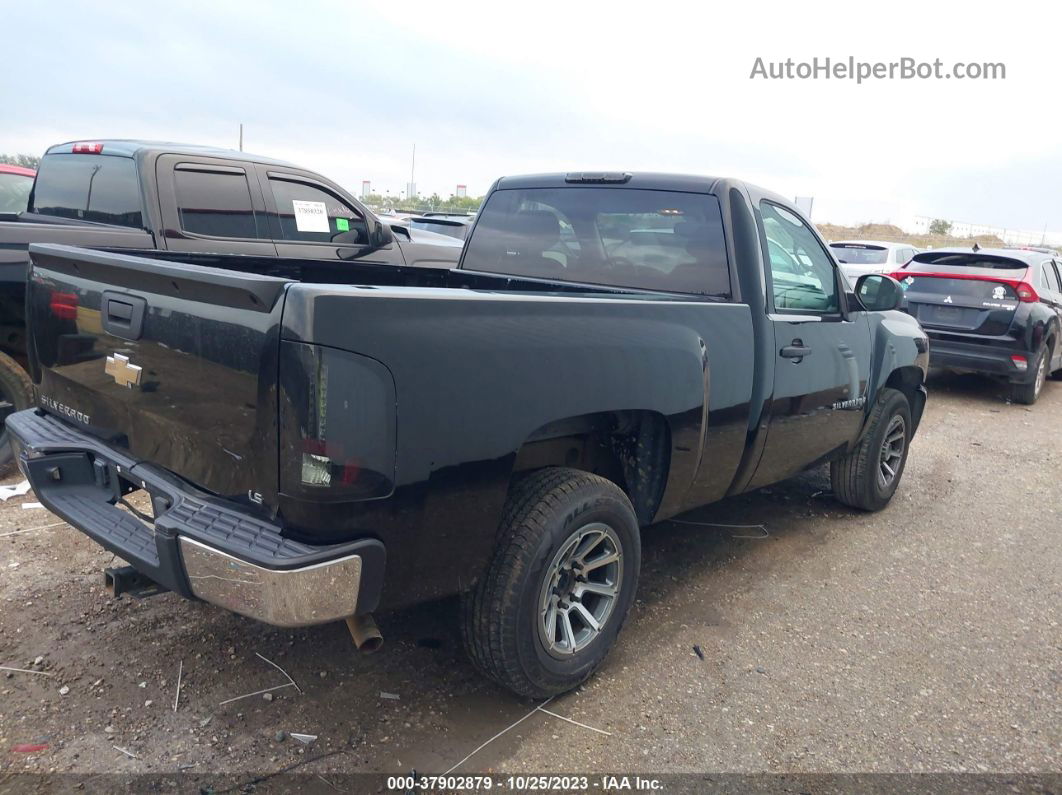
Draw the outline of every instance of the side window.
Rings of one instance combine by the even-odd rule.
[[[767,241],[775,308],[781,310],[798,310],[803,312],[832,313],[840,310],[833,262],[814,234],[799,217],[782,207],[763,200],[759,206]]]
[[[1062,264],[1056,259],[1053,263],[1055,278],[1055,290],[1060,293],[1062,293]]]
[[[368,231],[366,221],[359,212],[330,192],[303,182],[292,181],[271,177],[269,181],[277,207],[280,239],[288,241],[353,244],[363,245],[368,243]]]
[[[1046,289],[1057,293],[1062,291],[1059,286],[1058,279],[1051,261],[1045,261],[1041,267],[1041,280],[1042,284]]]
[[[209,170],[187,164],[177,164],[174,174],[178,212],[182,229],[189,233],[213,237],[255,239],[269,236],[257,227],[259,220],[254,213],[246,174],[241,168]]]

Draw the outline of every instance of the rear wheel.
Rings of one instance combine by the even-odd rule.
[[[16,361],[6,354],[0,352],[0,420],[5,421],[9,414],[33,406],[32,384],[27,373]],[[15,463],[9,440],[9,435],[5,429],[0,435],[0,476],[8,474]]]
[[[868,427],[858,447],[844,458],[831,463],[831,481],[835,497],[844,504],[867,511],[880,510],[887,505],[898,487],[905,465],[913,429],[910,406],[904,394],[898,390],[886,388],[881,391],[868,420]]]
[[[494,559],[475,591],[464,598],[462,627],[465,644],[472,660],[485,675],[519,695],[542,698],[565,692],[587,679],[603,661],[620,631],[634,597],[640,566],[640,540],[637,519],[628,498],[614,483],[590,473],[564,468],[550,468],[531,474],[512,489],[500,529]]]
[[[1047,379],[1052,352],[1050,344],[1043,346],[1034,363],[1034,376],[1028,383],[1012,384],[1012,401],[1026,405],[1032,405],[1036,403]]]

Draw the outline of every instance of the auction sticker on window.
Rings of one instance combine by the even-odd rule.
[[[330,232],[328,217],[325,203],[312,201],[292,200],[297,230],[301,232],[317,232],[326,233]]]

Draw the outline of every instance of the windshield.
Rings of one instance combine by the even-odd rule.
[[[7,173],[0,173],[0,213],[21,213],[27,209],[29,195],[33,184],[33,177],[19,174]]]
[[[834,243],[829,246],[840,263],[855,264],[885,264],[888,259],[888,249],[880,246],[857,244]]]

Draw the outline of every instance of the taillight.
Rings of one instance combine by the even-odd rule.
[[[1029,303],[1038,302],[1040,298],[1032,285],[1026,282],[1006,282],[1012,286],[1017,294],[1019,301]]]
[[[79,154],[101,154],[105,145],[101,142],[81,142],[73,144],[72,153]]]
[[[281,346],[279,383],[281,460],[280,465],[280,490],[285,494],[306,499],[364,500],[385,497],[393,492],[395,481],[397,424],[395,387],[390,371],[379,362],[356,354],[316,345],[285,342]]]
[[[76,294],[71,293],[53,292],[51,295],[49,305],[52,315],[63,320],[76,320],[78,305],[78,298]]]
[[[1026,371],[1028,367],[1028,361],[1026,357],[1022,355],[1011,355],[1012,364],[1020,371]]]
[[[890,273],[884,274],[898,281],[902,281],[911,275],[911,274],[901,270]]]

